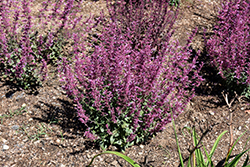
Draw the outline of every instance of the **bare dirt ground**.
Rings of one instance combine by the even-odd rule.
[[[0,127],[0,165],[5,167],[14,166],[18,167],[25,166],[54,166],[61,167],[86,166],[94,155],[103,152],[100,148],[87,139],[83,138],[83,133],[82,126],[76,116],[76,111],[72,102],[61,88],[61,84],[55,68],[51,67],[49,77],[45,84],[34,93],[29,93],[25,91],[21,91],[10,85],[1,78],[0,83],[0,117],[2,115]],[[206,80],[197,90],[197,94],[185,111],[176,119],[176,124],[179,141],[181,149],[184,159],[189,156],[188,149],[192,149],[192,140],[185,130],[185,137],[181,132],[182,128],[186,126],[195,126],[197,131],[200,136],[208,129],[210,130],[204,135],[202,142],[206,149],[210,151],[218,135],[224,131],[229,129],[229,120],[228,108],[221,94],[223,87],[220,83],[221,80],[209,66],[208,60],[203,69],[203,73]],[[186,32],[190,32],[196,27],[198,27],[198,32],[193,42],[192,46],[195,50],[203,48],[203,28],[208,29],[207,37],[212,33],[212,29],[216,16],[216,1],[210,0],[191,0],[182,3],[180,10],[179,18],[176,23],[176,31],[173,38],[178,39],[183,45],[188,36]],[[136,145],[131,147],[126,150],[125,154],[134,160],[142,167],[175,167],[179,165],[179,161],[176,142],[175,141],[173,127],[169,124],[166,129],[159,133],[150,141],[144,145]],[[242,151],[250,135],[249,126],[250,126],[249,101],[243,100],[241,103],[236,100],[232,107],[233,113],[233,127],[234,139],[240,136],[244,131],[248,130],[236,145],[232,155],[236,155]],[[92,166],[98,167],[105,166],[126,167],[130,165],[115,155],[102,155],[95,160]],[[214,163],[220,166],[228,151],[229,139],[229,132],[222,137],[213,157]],[[87,0],[84,4],[84,14],[96,13],[105,8],[105,1],[91,1]],[[111,146],[110,150],[117,150]],[[205,59],[204,54],[201,58]],[[250,145],[246,145],[248,149]],[[22,106],[27,106],[22,109]]]

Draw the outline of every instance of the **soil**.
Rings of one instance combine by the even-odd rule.
[[[78,120],[73,102],[67,96],[61,87],[60,79],[55,68],[50,66],[50,73],[47,81],[33,93],[18,89],[1,78],[0,87],[0,114],[1,118],[0,131],[0,166],[9,167],[34,166],[55,166],[60,167],[87,166],[91,159],[97,154],[103,152],[100,148],[88,139],[83,138],[82,124]],[[224,131],[229,129],[229,108],[224,99],[221,93],[224,89],[221,83],[221,78],[210,67],[209,60],[207,60],[202,70],[205,80],[197,90],[196,96],[192,100],[187,107],[185,111],[175,120],[179,142],[184,160],[189,157],[189,152],[193,147],[191,137],[183,127],[195,127],[199,136],[203,136],[202,141],[202,145],[210,152],[217,137]],[[203,28],[207,29],[206,37],[212,34],[212,28],[215,23],[218,6],[217,2],[212,0],[189,0],[181,3],[179,18],[176,23],[174,38],[179,40],[182,45],[184,45],[189,33],[196,27],[198,27],[198,32],[193,41],[191,46],[196,52],[199,48],[203,53]],[[151,140],[145,144],[137,145],[128,148],[124,154],[130,157],[142,167],[177,167],[180,163],[172,124],[168,124],[164,130],[160,132]],[[250,124],[250,108],[248,99],[241,98],[241,100],[235,99],[231,108],[233,112],[233,129],[234,141],[246,131],[239,141],[236,145],[232,153],[233,157],[242,151],[249,138],[250,134],[249,128]],[[106,154],[96,158],[91,166],[98,167],[105,166],[126,167],[130,165],[122,159],[114,155]],[[225,158],[229,147],[230,134],[227,132],[222,138],[216,150],[212,159],[215,165],[222,166],[224,158]],[[96,13],[105,8],[105,1],[87,1],[83,4],[85,7],[83,12],[87,15],[91,12]],[[241,159],[239,164],[242,164],[247,154]],[[202,53],[200,58],[205,60],[206,56]],[[110,147],[109,150],[117,151],[115,147]],[[234,97],[229,96],[229,101]],[[249,148],[249,144],[245,147]]]

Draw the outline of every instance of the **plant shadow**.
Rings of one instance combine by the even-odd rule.
[[[48,104],[41,101],[39,101],[39,102],[45,105],[47,109],[42,108],[40,105],[36,105],[35,107],[41,110],[44,114],[42,118],[37,117],[33,117],[33,119],[42,122],[49,124],[52,123],[57,125],[61,128],[63,132],[61,133],[64,135],[57,135],[58,138],[71,139],[76,139],[76,136],[80,136],[83,137],[84,133],[87,129],[87,127],[79,121],[77,115],[77,111],[73,106],[73,104],[68,101],[60,99],[56,99],[61,103],[61,110],[59,107]],[[88,140],[84,142],[85,148],[82,150],[78,151],[74,151],[71,153],[72,155],[83,152],[86,150],[91,149],[95,149],[99,150],[100,148],[96,143],[89,140]],[[60,144],[53,143],[53,145],[58,146],[58,148]]]

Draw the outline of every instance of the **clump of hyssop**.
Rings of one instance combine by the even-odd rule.
[[[50,64],[55,65],[62,57],[62,47],[66,44],[68,39],[70,39],[72,34],[67,32],[74,30],[82,16],[76,17],[76,14],[80,8],[80,0],[78,4],[73,0],[69,0],[64,4],[62,0],[60,1],[53,2],[49,0],[42,2],[42,7],[38,9],[39,13],[34,15],[35,10],[32,13],[32,6],[35,1],[31,0],[8,0],[6,1],[0,1],[0,13],[1,17],[0,24],[0,71],[4,70],[4,75],[7,80],[20,87],[25,89],[29,89],[42,84],[42,81],[46,79],[48,71],[47,70],[47,65]],[[43,29],[46,32],[42,32]]]
[[[228,91],[237,91],[238,94],[244,95],[248,97],[250,94],[250,36],[250,3],[245,0],[230,0],[226,1],[223,1],[221,10],[220,10],[217,23],[215,27],[214,35],[206,41],[206,45],[207,51],[212,60],[212,64],[219,70],[219,74],[226,80],[226,84],[228,88]]]
[[[98,44],[93,45],[94,51],[89,55],[82,53],[75,52],[75,58],[73,63],[64,59],[60,70],[62,74],[62,80],[64,83],[64,88],[77,104],[78,115],[79,119],[86,127],[85,136],[98,142],[104,148],[111,144],[118,146],[123,149],[136,143],[144,142],[155,133],[161,131],[165,125],[171,122],[170,110],[172,109],[175,118],[181,113],[188,102],[194,95],[194,88],[199,85],[202,79],[198,74],[202,66],[196,66],[197,60],[197,55],[191,62],[191,50],[189,49],[190,43],[196,31],[190,37],[186,46],[180,46],[178,41],[169,43],[173,32],[172,27],[177,17],[177,13],[170,9],[164,0],[151,1],[137,0],[128,4],[123,0],[112,4],[109,0],[107,4],[111,19],[106,19],[102,14],[98,21],[102,23],[103,28],[100,35],[94,40],[98,39]]]

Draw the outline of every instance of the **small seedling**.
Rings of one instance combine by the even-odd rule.
[[[163,155],[165,156],[169,159],[171,155],[170,156],[170,152],[166,150],[163,146],[159,145],[158,147],[162,148],[167,154]],[[164,161],[164,163],[165,163],[165,162]]]
[[[23,130],[26,134],[30,140],[38,140],[44,135],[49,135],[49,134],[45,132],[49,129],[52,133],[52,129],[48,127],[46,127],[42,122],[39,127],[39,125],[36,126],[38,127],[36,132],[37,133],[31,136],[29,134],[25,126],[24,126],[20,129],[24,129]],[[29,126],[28,124],[27,126]]]
[[[23,125],[21,128],[26,134],[30,141],[31,140],[33,139],[29,136],[29,135],[28,131],[27,131],[25,126]],[[31,124],[26,125],[29,126]]]
[[[23,114],[25,112],[27,112],[25,108],[26,106],[27,105],[23,105],[20,109],[13,112],[10,110],[9,109],[9,114],[4,114],[1,116],[0,117],[1,121],[1,125],[3,122],[3,118],[11,118],[16,115],[17,116]]]
[[[60,120],[53,117],[50,121],[49,125],[52,124],[56,124],[60,123]]]
[[[40,129],[37,129],[37,133],[31,137],[35,140],[39,140],[41,136],[46,135],[47,135],[46,130],[46,126],[45,128],[44,124],[41,123],[41,126],[37,125],[37,127]]]
[[[64,141],[63,133],[60,131],[61,137],[61,141]]]

